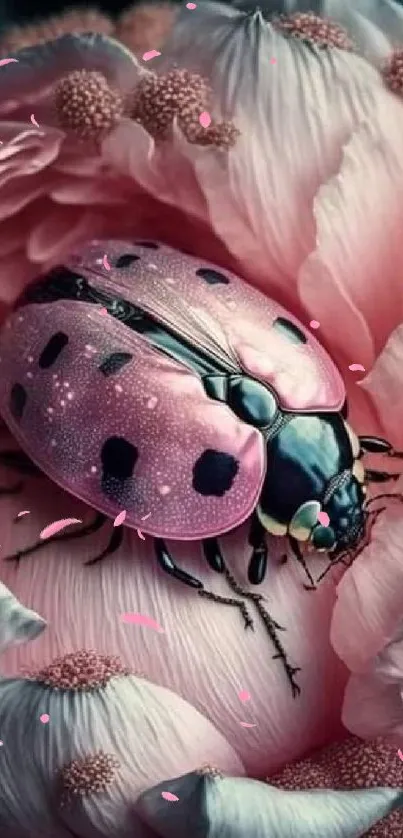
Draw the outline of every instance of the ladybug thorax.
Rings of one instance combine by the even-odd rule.
[[[300,542],[312,542],[316,549],[330,551],[339,547],[346,549],[356,542],[362,533],[364,525],[364,513],[363,508],[365,497],[363,483],[364,475],[355,436],[340,414],[304,415],[287,415],[285,422],[275,437],[270,440],[267,471],[258,507],[259,517],[268,531],[276,535],[288,535]]]

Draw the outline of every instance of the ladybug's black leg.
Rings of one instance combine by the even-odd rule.
[[[116,552],[120,547],[122,543],[124,535],[124,529],[123,525],[116,527],[114,527],[109,541],[106,547],[99,555],[92,559],[85,562],[85,566],[89,566],[94,565]]]
[[[306,564],[305,559],[302,552],[297,540],[290,536],[289,537],[289,543],[294,556],[299,563],[303,568],[311,584],[308,586],[304,585],[305,590],[316,590],[316,586],[313,578]]]
[[[382,483],[388,482],[392,480],[397,480],[401,477],[401,473],[390,473],[385,471],[381,471],[369,469],[365,469],[365,475],[367,482]]]
[[[19,482],[13,485],[14,486],[4,487],[0,487],[0,497],[4,496],[13,495],[21,493],[24,487],[23,481],[19,481]]]
[[[202,543],[203,553],[205,558],[211,569],[221,574],[225,571],[225,564],[218,542],[216,538],[210,538],[208,539],[204,539]]]
[[[266,531],[255,513],[251,520],[251,524],[248,539],[249,543],[253,549],[248,568],[248,579],[251,585],[260,585],[265,577],[267,567],[268,549],[266,543]]]
[[[76,530],[52,536],[45,540],[40,540],[29,547],[21,549],[11,556],[5,557],[4,561],[13,561],[18,562],[22,558],[32,554],[51,543],[70,541],[97,532],[104,525],[107,520],[106,516],[98,512],[93,521]]]
[[[0,465],[11,470],[19,472],[21,474],[28,476],[43,476],[39,468],[20,450],[8,450],[0,452]]]
[[[242,601],[232,598],[219,596],[209,591],[205,590],[203,583],[195,577],[189,574],[178,567],[173,560],[163,540],[161,539],[154,539],[157,560],[164,571],[177,580],[193,588],[198,590],[199,595],[203,597],[219,603],[235,606],[240,610],[244,620],[245,628],[253,628],[253,622],[245,605]],[[212,544],[208,549],[212,551]]]

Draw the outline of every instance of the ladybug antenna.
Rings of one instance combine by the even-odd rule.
[[[373,504],[377,501],[385,499],[392,500],[398,500],[399,502],[403,502],[403,494],[391,493],[383,493],[372,497],[368,499],[365,503],[363,507],[364,511],[367,512]],[[378,511],[383,511],[387,507],[383,507],[383,509]],[[374,510],[374,512],[377,511],[379,510]]]
[[[336,558],[330,560],[328,565],[324,571],[320,575],[316,580],[316,584],[323,580],[323,579],[329,572],[332,569],[338,564],[342,564],[348,567],[351,563],[351,561],[347,562],[345,561],[345,557],[351,558],[351,554],[347,551],[343,552]]]

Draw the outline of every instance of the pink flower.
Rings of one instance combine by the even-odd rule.
[[[319,322],[318,334],[344,375],[350,404],[350,422],[359,433],[383,435],[402,450],[402,290],[397,279],[402,272],[403,104],[399,94],[400,54],[392,56],[392,44],[403,29],[402,10],[387,0],[378,6],[358,0],[352,9],[346,4],[327,4],[338,19],[333,25],[300,17],[268,23],[261,13],[199,3],[193,12],[183,8],[156,64],[145,64],[107,36],[72,35],[15,54],[18,63],[0,67],[0,294],[7,307],[27,282],[62,259],[76,244],[88,238],[150,236],[190,250],[238,272],[308,322]],[[329,574],[315,594],[305,592],[299,566],[279,563],[285,548],[278,539],[270,543],[270,571],[261,589],[273,618],[286,628],[284,642],[291,660],[300,667],[301,696],[294,700],[257,613],[254,633],[244,632],[237,611],[199,598],[157,573],[150,544],[131,530],[117,556],[91,570],[83,564],[104,546],[101,534],[75,542],[44,547],[42,555],[23,558],[18,569],[3,561],[0,574],[15,595],[46,620],[49,627],[28,646],[11,646],[2,657],[2,670],[11,676],[45,667],[55,658],[84,648],[119,657],[156,686],[153,721],[133,721],[134,739],[128,735],[133,799],[164,777],[140,766],[148,736],[162,735],[157,710],[169,707],[169,729],[177,744],[171,754],[169,737],[162,744],[170,758],[166,777],[180,777],[204,760],[222,748],[228,772],[261,779],[342,735],[341,715],[349,730],[367,736],[401,732],[402,506],[392,502],[373,527],[370,543],[336,587],[339,574]],[[35,541],[49,521],[65,518],[91,519],[91,512],[43,478],[27,478],[24,494],[4,498],[1,538],[4,556]],[[99,771],[112,782],[113,752],[82,709],[66,769],[68,780]],[[94,802],[82,805],[64,824],[82,835],[109,834],[108,808]],[[227,584],[203,565],[197,545],[175,545],[182,567],[195,569],[207,588],[228,596]],[[248,550],[245,527],[223,539],[232,573],[245,585]],[[30,685],[15,676],[4,684],[3,719],[12,741],[18,720],[6,697],[28,704]],[[43,802],[33,795],[24,806],[21,831],[40,830]],[[237,835],[225,794],[209,823],[232,838]],[[122,624],[120,613],[143,613],[164,627],[164,634],[139,625]],[[43,728],[32,733],[39,774],[48,784],[48,750],[39,750]],[[163,686],[187,702],[186,725],[181,728],[179,706],[158,691]],[[371,824],[399,803],[396,796],[384,796]],[[243,826],[248,834],[261,827],[251,802]],[[52,692],[48,733],[52,737],[52,715],[69,711]],[[212,125],[204,135],[196,114],[209,109]],[[20,750],[9,757],[17,792]],[[348,366],[360,363],[368,373],[361,383]],[[271,792],[264,797],[269,827],[274,811]],[[342,838],[359,834],[345,817]],[[310,560],[319,572],[327,565],[318,555]],[[123,693],[113,706],[125,718]],[[252,695],[246,706],[238,698],[241,689]],[[127,827],[120,808],[118,838]],[[21,509],[31,511],[14,526],[14,518]],[[61,748],[55,760],[57,770],[64,768]],[[255,801],[253,787],[247,786],[245,800]],[[18,820],[9,800],[2,808]],[[128,800],[127,787],[112,800]],[[0,809],[0,826],[12,828]],[[111,726],[111,706],[105,701],[105,714]],[[42,700],[42,687],[35,686],[35,700]],[[5,433],[3,449],[13,445]],[[193,749],[195,730],[202,734]]]
[[[184,217],[179,203],[176,211],[164,212],[160,200],[158,183],[164,192],[160,155],[151,137],[140,124],[124,115],[137,107],[136,118],[141,119],[141,94],[148,79],[155,100],[154,111],[157,116],[161,106],[164,87],[160,90],[152,90],[155,74],[140,65],[127,49],[105,36],[68,34],[48,43],[19,51],[17,62],[1,67],[0,112],[1,139],[0,154],[0,250],[1,262],[0,273],[1,301],[10,303],[25,283],[60,260],[76,243],[92,237],[109,235],[130,236],[152,229],[155,235],[165,235],[175,241],[189,244],[189,223]],[[150,169],[149,176],[153,186],[153,196],[145,195],[140,181],[144,178],[144,168]],[[188,78],[177,73],[179,88],[192,95],[192,78]],[[201,225],[196,223],[193,234],[195,241],[200,234]],[[146,126],[153,131],[153,121]],[[134,210],[141,203],[141,212]]]

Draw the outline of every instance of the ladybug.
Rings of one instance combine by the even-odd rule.
[[[249,538],[251,550],[248,574],[250,585],[259,585],[265,577],[268,557],[266,534],[288,537],[291,551],[315,586],[304,556],[303,545],[327,552],[332,560],[356,548],[364,535],[368,513],[365,499],[366,483],[391,479],[389,473],[364,470],[362,455],[369,452],[399,456],[385,439],[357,436],[347,422],[346,392],[340,373],[322,345],[292,314],[227,270],[154,241],[93,240],[74,252],[65,262],[39,278],[22,294],[0,333],[0,414],[30,461],[62,487],[98,511],[96,521],[81,530],[84,535],[126,509],[125,525],[153,537],[158,564],[171,576],[203,593],[203,585],[197,578],[176,565],[166,540],[201,541],[206,562],[218,573],[226,570],[218,538],[250,519]],[[118,549],[123,536],[123,527],[115,528],[109,545],[94,562]],[[10,558],[20,558],[36,549],[36,544]]]

